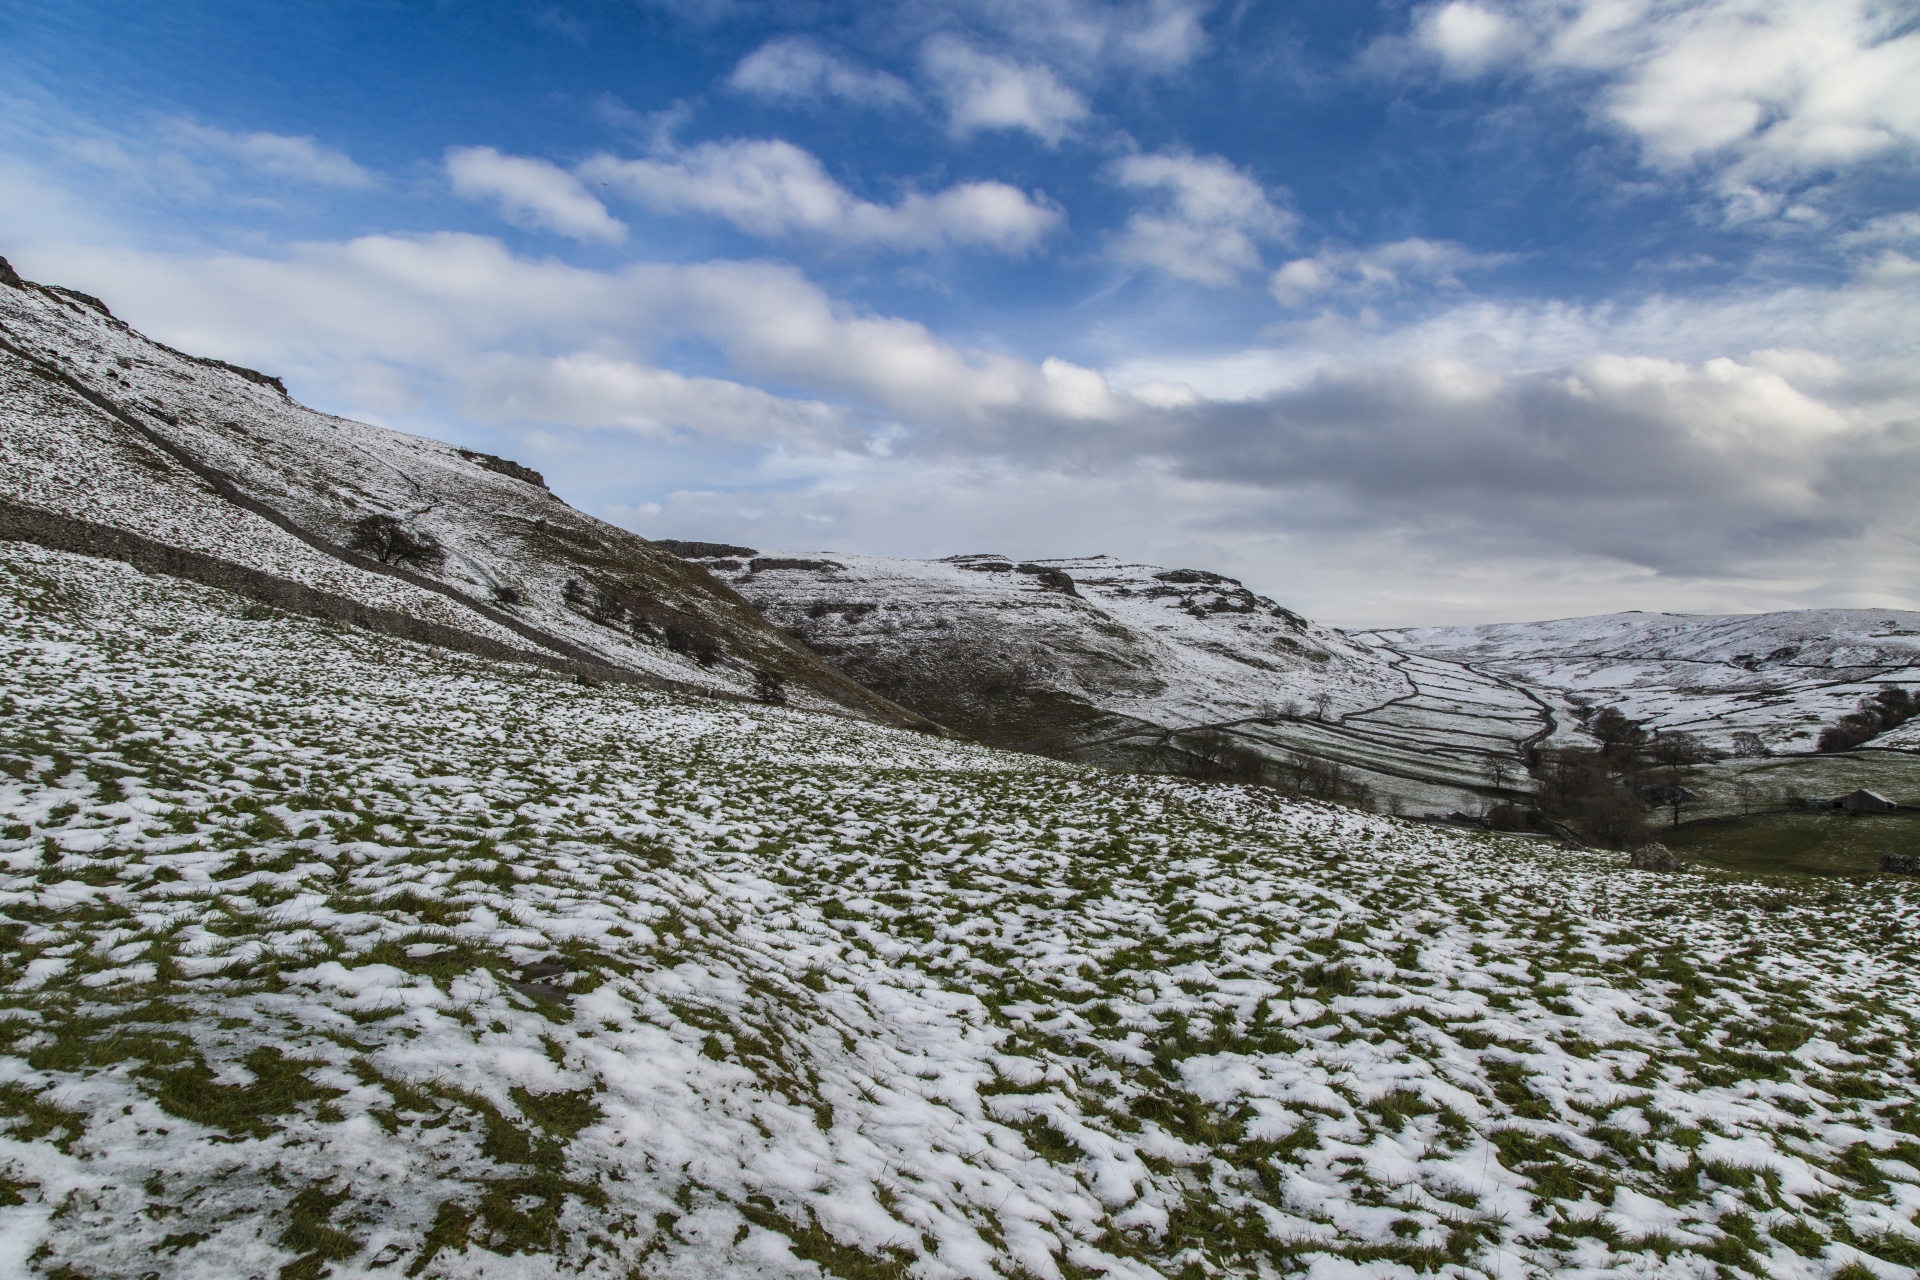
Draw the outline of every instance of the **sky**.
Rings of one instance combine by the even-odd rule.
[[[899,556],[1101,554],[1224,572],[1322,621],[1352,627],[1521,620],[1635,609],[1711,612],[1920,605],[1920,5],[1859,0],[1298,0],[908,0],[892,5],[737,0],[0,2],[0,250],[28,277],[85,290],[162,342],[280,374],[305,404],[524,461],[576,507],[648,536]]]

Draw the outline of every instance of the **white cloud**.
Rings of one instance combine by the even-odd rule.
[[[1670,169],[1711,165],[1731,194],[1920,148],[1920,34],[1905,7],[1873,0],[1500,0],[1443,0],[1415,12],[1411,41],[1453,75],[1472,76],[1509,64],[1555,85],[1588,86],[1596,115],[1637,139],[1649,164]]]
[[[363,188],[373,186],[374,176],[341,151],[322,145],[309,136],[290,136],[261,131],[234,132],[186,120],[175,120],[166,125],[162,134],[184,150],[206,157],[218,157],[260,175],[313,185]]]
[[[545,160],[504,155],[490,146],[450,148],[443,161],[454,193],[466,199],[493,203],[506,220],[522,227],[549,229],[578,240],[620,241],[627,230],[572,174]]]
[[[43,147],[64,162],[76,160],[97,174],[110,174],[128,190],[213,205],[274,205],[294,189],[366,190],[378,186],[378,178],[341,151],[306,136],[291,136],[262,131],[231,131],[179,117],[143,122],[127,128],[109,128],[62,111],[46,112],[39,103],[0,99],[0,119],[6,119],[10,152],[22,159]],[[100,202],[98,183],[86,185],[84,193],[92,204]]]
[[[1107,175],[1120,186],[1159,195],[1156,208],[1134,213],[1110,249],[1116,260],[1155,267],[1177,278],[1214,286],[1228,286],[1261,267],[1259,242],[1286,238],[1296,222],[1295,215],[1276,206],[1258,181],[1223,158],[1176,153],[1126,156],[1110,165]]]
[[[1111,65],[1163,72],[1186,67],[1207,48],[1208,41],[1201,19],[1212,4],[1190,0],[978,0],[956,6],[953,18],[989,28],[1042,60],[1090,69]]]
[[[636,360],[589,351],[539,357],[494,354],[478,362],[461,384],[461,404],[467,415],[479,421],[528,423],[547,427],[620,428],[651,437],[685,433],[729,441],[780,441],[805,445],[835,441],[851,445],[857,438],[844,411],[819,402],[784,398],[731,380],[687,376]]]
[[[1025,130],[1051,147],[1057,145],[1091,113],[1083,99],[1043,64],[1018,62],[977,51],[956,37],[938,36],[926,42],[922,51],[924,69],[947,109],[949,129],[959,138],[990,130]]]
[[[1849,247],[1872,244],[1920,242],[1920,211],[1902,211],[1874,218],[1856,230],[1839,236],[1836,243]]]
[[[1327,246],[1314,255],[1291,260],[1274,272],[1270,280],[1270,292],[1285,306],[1301,306],[1314,299],[1333,294],[1367,296],[1404,290],[1413,285],[1459,287],[1458,271],[1497,264],[1505,256],[1473,253],[1457,243],[1412,238],[1357,250]]]
[[[886,72],[860,67],[844,54],[816,40],[799,35],[771,39],[738,62],[725,83],[735,91],[785,103],[820,105],[832,99],[860,106],[913,106],[916,99],[904,81]]]
[[[811,153],[781,140],[745,140],[703,144],[650,159],[596,158],[583,167],[583,173],[658,211],[713,214],[752,234],[775,239],[804,234],[847,245],[873,245],[902,250],[927,249],[947,244],[970,245],[1015,254],[1030,250],[1064,220],[1056,206],[1000,182],[961,183],[933,194],[909,193],[889,206],[862,200],[835,181]]]
[[[1507,15],[1468,0],[1449,0],[1420,11],[1414,23],[1416,41],[1437,56],[1450,72],[1463,75],[1476,75],[1505,58],[1524,50],[1524,35],[1518,23]]]

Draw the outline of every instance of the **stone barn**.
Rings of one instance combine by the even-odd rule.
[[[1873,791],[1860,789],[1840,798],[1834,802],[1835,807],[1852,814],[1889,813],[1898,810],[1897,804]]]

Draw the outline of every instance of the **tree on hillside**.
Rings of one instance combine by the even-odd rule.
[[[1645,806],[1636,789],[1636,774],[1614,768],[1616,762],[1595,749],[1573,747],[1538,751],[1533,764],[1539,808],[1549,820],[1569,825],[1597,843],[1618,848],[1643,840],[1647,830]]]
[[[394,516],[383,514],[364,516],[354,523],[347,549],[368,555],[385,565],[401,564],[424,569],[436,568],[444,562],[446,552],[430,534],[411,532]]]
[[[1626,716],[1616,708],[1608,707],[1598,711],[1587,722],[1587,729],[1601,744],[1600,753],[1616,771],[1625,772],[1630,771],[1641,748],[1648,738],[1642,723]]]
[[[1699,766],[1714,758],[1713,754],[1693,735],[1680,730],[1656,734],[1646,750],[1658,781],[1658,793],[1662,802],[1672,810],[1672,826],[1678,827],[1682,805],[1692,802],[1693,796],[1686,784],[1696,779]]]
[[[1842,716],[1838,721],[1821,732],[1818,739],[1818,749],[1823,752],[1838,752],[1852,750],[1882,733],[1899,726],[1920,713],[1920,698],[1902,687],[1890,686],[1859,702],[1855,711]]]

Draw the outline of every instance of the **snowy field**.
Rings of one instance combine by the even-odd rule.
[[[1855,609],[1798,611],[1730,616],[1629,613],[1534,623],[1371,632],[1367,638],[1401,651],[1459,663],[1524,684],[1552,704],[1562,725],[1572,724],[1572,701],[1614,707],[1656,729],[1685,730],[1722,752],[1733,749],[1735,733],[1751,733],[1776,754],[1812,752],[1820,730],[1886,684],[1920,687],[1920,612]],[[1917,740],[1896,730],[1885,745],[1912,750]]]
[[[289,618],[122,565],[0,546],[0,932],[0,1275],[206,1278],[660,1276],[1018,1277],[1309,1276],[1909,1276],[1920,1259],[1920,1127],[1913,944],[1920,890],[1905,878],[1767,884],[1724,875],[1628,873],[1616,858],[1426,828],[1253,791],[1108,775],[820,716],[598,687]]]

